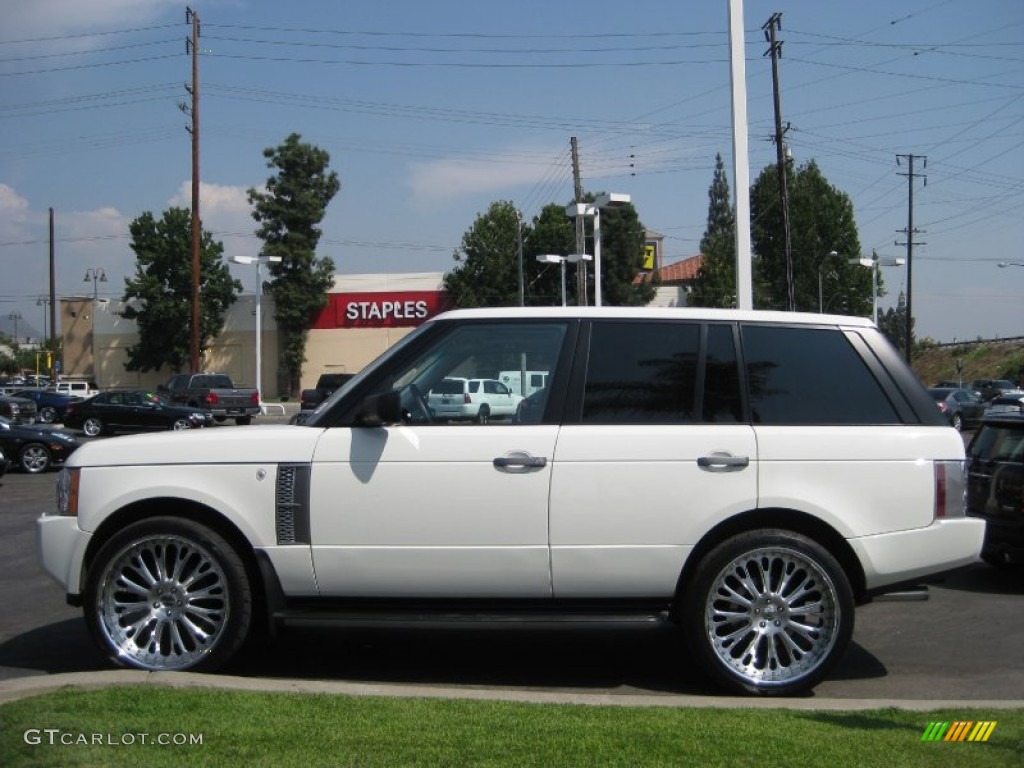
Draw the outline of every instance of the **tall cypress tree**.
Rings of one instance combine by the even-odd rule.
[[[281,366],[288,376],[286,387],[291,396],[297,394],[302,367],[305,360],[305,346],[309,325],[317,312],[328,304],[327,292],[333,284],[334,262],[328,257],[317,258],[316,249],[322,232],[317,226],[323,219],[327,206],[341,187],[337,173],[328,170],[330,158],[326,151],[301,141],[301,136],[293,132],[280,146],[263,150],[268,167],[277,169],[276,175],[269,178],[264,191],[249,188],[248,197],[253,206],[253,218],[260,223],[257,234],[264,242],[260,255],[281,257],[280,263],[270,263],[271,287],[276,309],[275,317],[281,336]]]
[[[709,307],[736,307],[736,281],[735,214],[732,206],[730,190],[721,155],[717,153],[712,183],[708,191],[709,203],[706,229],[699,245],[703,260],[697,276],[695,291],[691,296],[692,305]]]

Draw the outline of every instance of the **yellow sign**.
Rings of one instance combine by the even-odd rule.
[[[655,242],[647,242],[644,246],[644,258],[642,268],[645,270],[653,271],[656,267],[656,251],[657,247]]]

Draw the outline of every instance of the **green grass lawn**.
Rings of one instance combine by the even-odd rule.
[[[819,766],[826,768],[849,766],[1021,766],[1024,762],[1024,710],[906,712],[895,710],[857,712],[555,705],[482,701],[415,699],[237,692],[135,686],[86,691],[72,688],[3,705],[0,710],[0,766],[276,766],[591,766]],[[987,743],[922,742],[921,737],[930,721],[993,720],[998,722]],[[160,733],[201,737],[201,743],[174,745],[142,744],[142,733],[152,742]],[[91,741],[94,734],[115,744],[60,743]]]

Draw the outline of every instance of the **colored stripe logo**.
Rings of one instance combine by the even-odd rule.
[[[942,722],[930,722],[921,737],[921,741],[930,742],[944,741],[949,742],[983,742],[988,741],[998,721],[964,721]]]

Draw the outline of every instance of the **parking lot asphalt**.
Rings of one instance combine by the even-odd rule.
[[[272,646],[245,654],[221,674],[153,673],[109,668],[89,640],[79,609],[72,608],[35,560],[34,519],[53,506],[56,473],[34,476],[12,473],[0,480],[0,690],[0,702],[38,694],[67,685],[88,687],[135,684],[252,690],[642,706],[713,707],[775,707],[840,710],[892,707],[915,710],[966,707],[986,709],[1024,708],[1024,667],[1020,663],[1020,638],[1024,636],[1024,568],[997,570],[980,563],[932,584],[928,602],[876,602],[858,609],[853,644],[835,670],[810,696],[786,699],[760,699],[719,696],[681,656],[675,634],[669,630],[601,633],[593,630],[500,632],[454,631],[353,631],[288,629]],[[265,422],[287,420],[281,416],[261,419]]]

